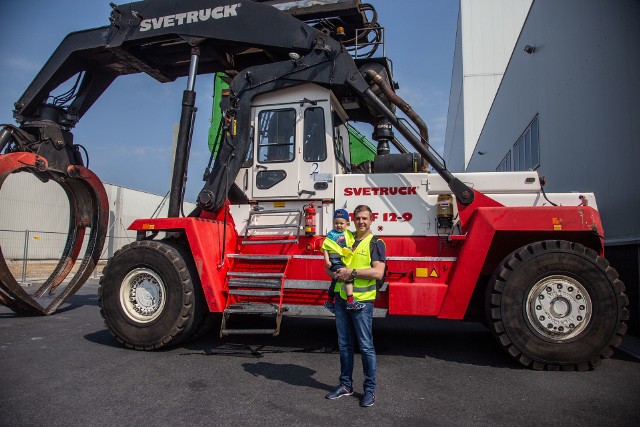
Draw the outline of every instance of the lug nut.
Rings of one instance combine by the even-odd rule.
[[[565,331],[563,330],[565,329],[561,326],[557,329],[561,332]]]
[[[539,319],[540,321],[544,321],[545,320],[545,316],[540,316]]]
[[[584,305],[580,305],[579,308],[581,310],[585,310],[585,306]]]
[[[575,326],[572,322],[569,326],[570,329],[574,329],[575,327]]]
[[[550,322],[547,326],[548,329],[552,329],[553,327],[553,326]]]
[[[571,292],[573,292],[574,288],[570,286],[569,288],[568,286],[568,291]]]
[[[557,287],[558,289],[562,289],[563,285],[562,287],[562,284],[558,284]]]
[[[539,295],[539,299],[542,300],[544,299],[544,295],[540,294],[542,295]]]
[[[542,306],[541,305],[537,305],[536,308],[536,310],[541,310],[542,308]]]
[[[551,287],[547,287],[546,290],[549,294],[552,290],[552,288]]]
[[[577,318],[575,318],[579,321],[582,321],[583,319],[583,317],[581,316],[577,316]]]
[[[581,298],[582,300],[582,296],[583,295],[580,294],[576,295],[576,299],[580,300]]]

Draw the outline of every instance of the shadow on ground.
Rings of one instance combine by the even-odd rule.
[[[384,319],[374,319],[374,342],[379,356],[390,355],[424,359],[429,358],[462,364],[512,369],[526,369],[501,349],[487,328],[478,323],[442,320],[431,318],[391,317]],[[269,354],[288,353],[311,353],[338,354],[334,319],[283,318],[280,336],[275,337],[262,335],[235,335],[219,338],[219,324],[201,339],[184,343],[177,347],[164,350],[178,353],[183,356],[219,356],[234,357],[258,360]],[[108,331],[106,329],[84,336],[87,340],[103,345],[115,347],[122,347]],[[264,376],[277,374],[279,368],[256,363],[251,374]],[[612,358],[629,362],[640,363],[638,359],[617,349]],[[246,327],[252,327],[251,321],[247,321]]]
[[[71,311],[84,306],[98,306],[98,299],[96,295],[86,294],[88,295],[76,295],[78,294],[72,296],[57,309],[52,315],[60,314]],[[0,318],[25,317],[44,317],[40,314],[18,313],[8,311],[0,314]],[[44,303],[42,299],[37,299],[42,305],[46,306],[49,301],[54,297],[50,297]]]
[[[295,386],[313,388],[325,391],[330,391],[335,387],[318,381],[312,376],[317,373],[314,369],[292,364],[278,364],[263,362],[255,363],[242,363],[244,370],[256,377],[263,377],[270,380],[280,381]]]
[[[84,338],[89,341],[98,344],[110,347],[119,348],[124,348],[124,346],[117,341],[114,336],[110,333],[108,329],[105,329],[92,333],[84,335]]]
[[[407,357],[440,359],[457,363],[515,369],[521,369],[521,365],[514,361],[498,347],[489,331],[480,324],[422,318],[391,317],[386,319],[374,319],[374,341],[378,355],[399,355]],[[338,354],[335,327],[333,319],[284,318],[282,324],[281,332],[278,337],[264,336],[233,336],[221,338],[217,337],[218,330],[199,340],[182,344],[181,349],[183,355],[194,355],[213,356],[220,355],[258,359],[262,358],[265,354],[293,352],[320,353]]]

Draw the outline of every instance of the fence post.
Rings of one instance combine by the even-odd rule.
[[[24,245],[23,258],[22,274],[22,278],[21,285],[26,286],[30,286],[30,283],[26,282],[27,262],[28,254],[29,238],[30,232],[27,228],[25,231]]]

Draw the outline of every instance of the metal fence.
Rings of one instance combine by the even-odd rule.
[[[67,239],[67,233],[43,231],[39,230],[6,230],[0,229],[0,246],[5,259],[10,261],[25,260],[56,260],[60,258]],[[104,247],[100,257],[101,260],[107,260],[117,250],[123,246],[135,240],[135,235],[131,236],[119,236],[107,235]],[[89,236],[89,232],[85,232],[83,246],[79,254],[84,254]]]
[[[47,265],[57,263],[63,252],[67,238],[67,233],[45,231],[39,230],[10,230],[0,229],[0,247],[4,258],[15,277],[22,276],[22,282],[26,281],[27,274],[31,277],[40,274],[38,270],[47,270]],[[135,240],[135,233],[131,236],[121,236],[107,235],[104,247],[99,260],[105,261],[112,256],[115,251]],[[89,237],[89,230],[85,235],[79,258],[83,257]],[[39,265],[41,269],[36,268]]]

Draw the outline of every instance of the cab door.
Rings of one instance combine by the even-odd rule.
[[[255,113],[255,148],[254,152],[255,160],[253,167],[253,199],[293,198],[298,196],[298,168],[296,155],[298,140],[296,131],[300,108],[295,104],[276,106],[256,107]]]
[[[333,142],[331,96],[330,90],[311,84],[306,84],[259,96],[255,99],[252,111],[254,136],[253,163],[251,170],[251,178],[253,189],[250,198],[256,200],[300,199],[305,200],[332,199],[334,190],[333,179],[336,164],[333,151]]]

